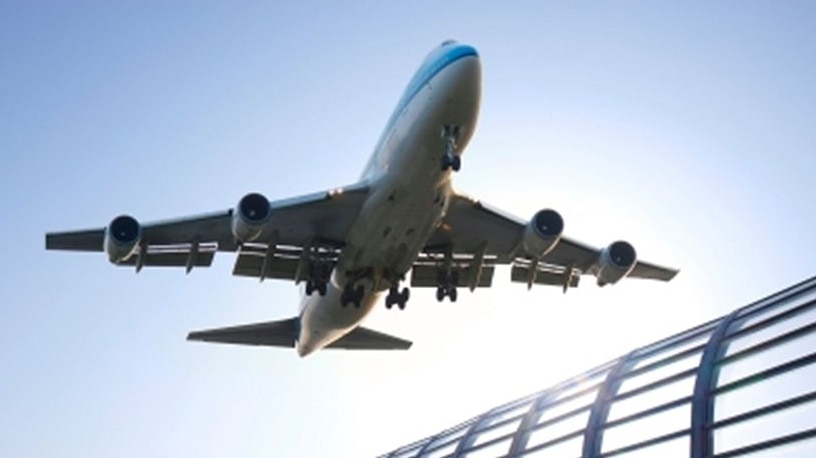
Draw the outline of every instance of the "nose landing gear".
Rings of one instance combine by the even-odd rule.
[[[461,167],[461,159],[457,152],[457,142],[460,132],[460,126],[456,125],[448,125],[443,126],[441,135],[445,142],[445,149],[444,153],[440,159],[440,167],[443,172],[451,169],[457,173]]]

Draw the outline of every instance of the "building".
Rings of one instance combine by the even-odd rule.
[[[550,388],[493,409],[438,434],[397,449],[380,458],[509,457],[739,457],[816,457],[816,277],[734,311],[730,314],[633,351]]]

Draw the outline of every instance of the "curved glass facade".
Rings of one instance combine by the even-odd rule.
[[[723,317],[646,346],[543,391],[508,403],[432,436],[387,453],[380,458],[445,457],[487,458],[498,457],[614,457],[629,458],[658,457],[816,457],[816,276]]]

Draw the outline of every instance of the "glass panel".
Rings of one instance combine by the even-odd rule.
[[[527,449],[542,444],[577,431],[580,431],[586,428],[589,417],[589,409],[582,413],[575,415],[553,424],[545,426],[531,432],[528,439]]]
[[[757,383],[743,386],[735,390],[718,395],[714,399],[715,422],[717,421],[755,410],[764,406],[791,398],[816,390],[816,386],[813,382],[816,378],[816,364],[812,364],[802,368],[784,373]]]
[[[624,380],[618,394],[627,392],[687,370],[698,367],[701,353],[699,352],[671,363],[625,379]]]
[[[454,441],[437,449],[432,451],[428,451],[422,456],[425,458],[441,458],[449,455],[453,453],[456,449],[460,441]]]
[[[723,365],[720,371],[718,387],[750,375],[812,353],[816,348],[816,333],[810,333],[792,340],[770,348],[756,354]]]
[[[788,298],[786,302],[782,303],[777,306],[773,306],[747,319],[744,324],[739,328],[743,329],[749,327],[758,322],[770,317],[776,316],[785,312],[791,310],[816,298],[816,289],[811,284],[810,291],[793,298]],[[741,312],[744,314],[749,314],[754,310],[754,306]]]
[[[685,342],[681,343],[675,347],[663,348],[656,353],[641,359],[637,362],[633,369],[637,369],[651,364],[663,359],[667,359],[673,356],[695,347],[703,345],[707,342],[710,335],[710,331]]]
[[[724,427],[715,429],[714,440],[715,453],[720,453],[791,434],[812,428],[816,423],[816,401],[792,408]]]
[[[422,441],[422,442],[403,447],[394,452],[394,455],[390,458],[404,458],[416,456],[417,452],[422,448],[422,445],[427,441]]]
[[[548,406],[542,413],[537,423],[539,424],[564,414],[582,407],[586,407],[588,409],[594,402],[597,396],[597,391],[592,391],[585,394],[551,407]]]
[[[521,421],[519,418],[518,420],[514,420],[496,427],[479,432],[473,445],[479,445],[505,435],[514,433],[518,428]]]
[[[511,441],[507,439],[467,453],[460,455],[469,458],[493,458],[505,456],[509,451]]]
[[[621,454],[614,456],[624,458],[652,458],[656,457],[665,458],[688,458],[690,451],[690,435],[678,438],[642,448],[637,449]]]
[[[465,424],[455,427],[455,428],[443,433],[439,436],[435,438],[428,448],[438,447],[438,446],[451,440],[461,438],[473,422],[472,421]]]
[[[816,307],[812,307],[808,310],[771,325],[748,333],[735,338],[729,345],[726,355],[729,355],[737,353],[756,344],[763,342],[816,321]]]
[[[806,440],[772,448],[762,451],[753,453],[748,456],[751,458],[813,458],[816,454],[816,438],[806,439]]]
[[[675,408],[609,428],[604,432],[602,444],[602,453],[607,452],[677,431],[690,428],[691,408],[690,404],[685,404]]]
[[[618,419],[685,397],[692,396],[695,378],[694,376],[687,376],[682,379],[660,387],[644,392],[632,397],[616,401],[612,404],[608,420],[610,421]]]
[[[530,398],[520,402],[505,406],[496,412],[490,414],[490,416],[484,419],[480,427],[485,427],[504,419],[508,419],[514,416],[522,415],[528,411],[532,402],[538,398]]]
[[[588,378],[581,378],[579,377],[573,380],[569,383],[565,382],[556,387],[559,390],[555,393],[552,393],[551,401],[563,399],[584,390],[598,385],[603,382],[609,370],[593,375],[595,376]],[[592,391],[597,392],[597,388]]]
[[[583,435],[537,450],[521,455],[525,458],[576,458],[581,456],[583,444]]]

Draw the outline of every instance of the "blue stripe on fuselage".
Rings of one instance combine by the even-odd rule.
[[[449,44],[443,46],[432,52],[415,74],[409,83],[387,125],[385,131],[389,131],[398,117],[425,85],[429,83],[431,79],[451,64],[463,58],[471,56],[478,57],[476,49],[469,45],[453,44]]]

